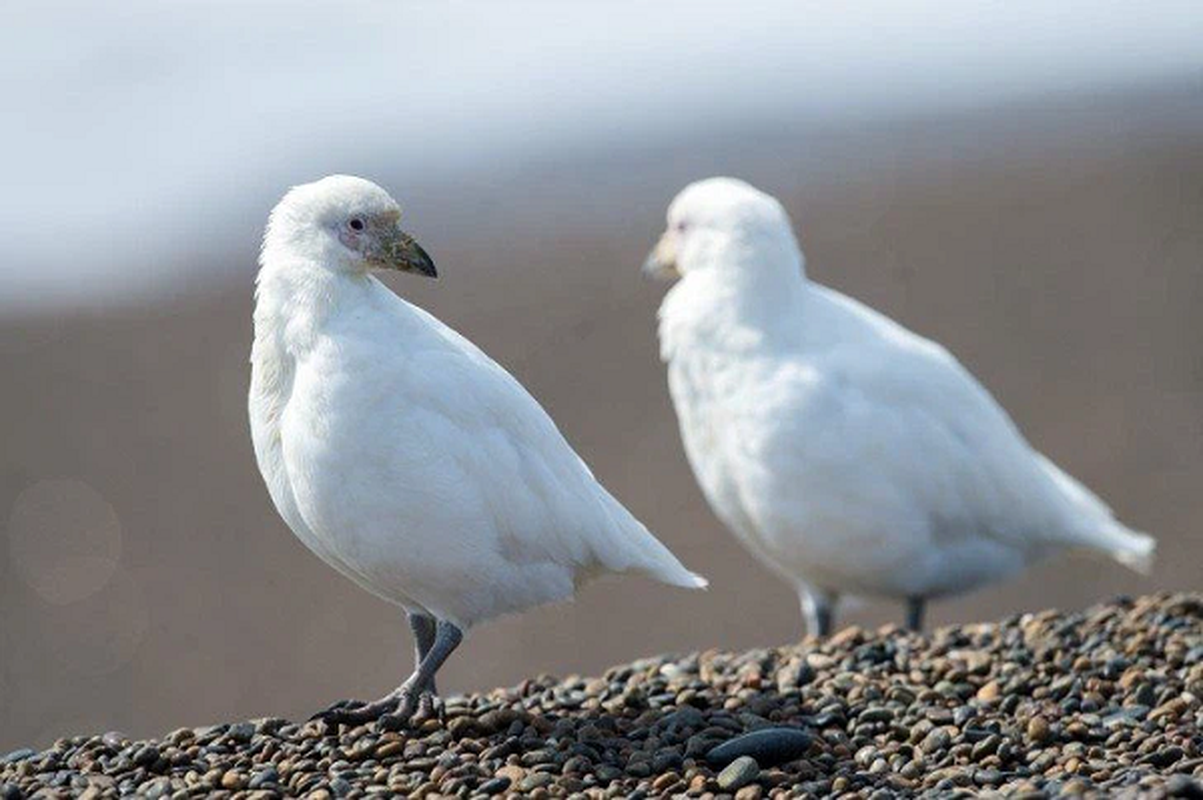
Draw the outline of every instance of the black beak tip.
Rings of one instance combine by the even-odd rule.
[[[419,245],[415,243],[414,247],[419,257],[419,271],[424,275],[433,279],[437,279],[438,273],[433,260],[427,252]]]

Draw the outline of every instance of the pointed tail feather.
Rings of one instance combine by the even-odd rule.
[[[665,570],[657,570],[652,576],[670,585],[686,588],[697,589],[708,589],[709,581],[704,577],[685,568],[678,564],[680,568],[669,571]]]
[[[1129,530],[1118,525],[1114,535],[1118,543],[1107,552],[1119,563],[1142,574],[1148,575],[1152,570],[1155,558],[1156,540],[1151,536],[1143,533]]]
[[[666,546],[641,524],[637,523],[642,535],[637,538],[638,558],[631,564],[630,569],[672,586],[694,589],[706,589],[709,585],[708,579],[687,569]]]
[[[600,498],[614,526],[611,532],[614,538],[598,559],[614,571],[639,573],[669,585],[694,589],[706,589],[709,584],[707,579],[687,569],[667,547],[612,496],[602,488]]]
[[[1072,515],[1077,523],[1070,528],[1074,533],[1071,541],[1076,545],[1104,553],[1119,563],[1142,574],[1149,574],[1152,570],[1157,540],[1150,535],[1129,529],[1116,520],[1112,511],[1101,499],[1082,484],[1038,452],[1037,457],[1048,474],[1070,502],[1073,509]]]

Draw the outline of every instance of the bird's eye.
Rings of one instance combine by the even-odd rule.
[[[352,218],[349,222],[349,227],[353,230],[357,231],[361,231],[364,229],[365,225],[362,219],[356,218]]]
[[[683,221],[677,221],[674,226],[674,230],[679,233],[685,232],[689,227],[689,222]]]

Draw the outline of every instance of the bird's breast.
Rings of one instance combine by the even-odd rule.
[[[741,419],[732,404],[739,401],[732,395],[733,383],[738,381],[739,368],[726,358],[677,356],[668,366],[668,381],[687,458],[701,489],[716,512],[730,527],[742,526],[744,522],[733,466],[730,462],[730,438],[737,437]]]
[[[248,402],[249,419],[254,450],[260,471],[276,509],[299,537],[304,540],[308,537],[299,513],[284,459],[283,424],[294,385],[296,368],[295,361],[271,338],[257,336],[252,351],[252,371]]]

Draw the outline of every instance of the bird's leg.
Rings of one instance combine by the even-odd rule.
[[[420,666],[434,644],[436,633],[436,619],[427,615],[410,611],[408,618],[415,643],[415,670]],[[430,687],[432,692],[438,693],[432,677]]]
[[[311,719],[322,719],[328,724],[354,726],[363,725],[389,714],[393,723],[408,722],[416,710],[422,710],[430,717],[439,712],[433,675],[462,639],[462,633],[450,623],[437,623],[433,618],[423,615],[411,614],[409,618],[414,635],[417,660],[416,669],[403,684],[392,692],[376,701],[366,704],[355,702],[341,701],[314,715]],[[455,633],[443,633],[444,626]],[[432,657],[437,658],[431,667]]]
[[[913,632],[922,632],[925,609],[925,598],[918,596],[907,598],[906,609],[906,619],[908,629]]]
[[[435,675],[444,662],[463,640],[462,631],[452,623],[440,620],[435,622],[433,642],[421,660],[414,674],[394,693],[397,697],[396,707],[386,717],[381,719],[382,725],[388,728],[398,728],[415,721],[442,715],[442,706],[435,689]]]
[[[838,598],[834,595],[821,589],[816,589],[802,585],[799,589],[802,611],[805,619],[807,632],[822,637],[830,635],[833,623],[834,613],[834,607]]]

